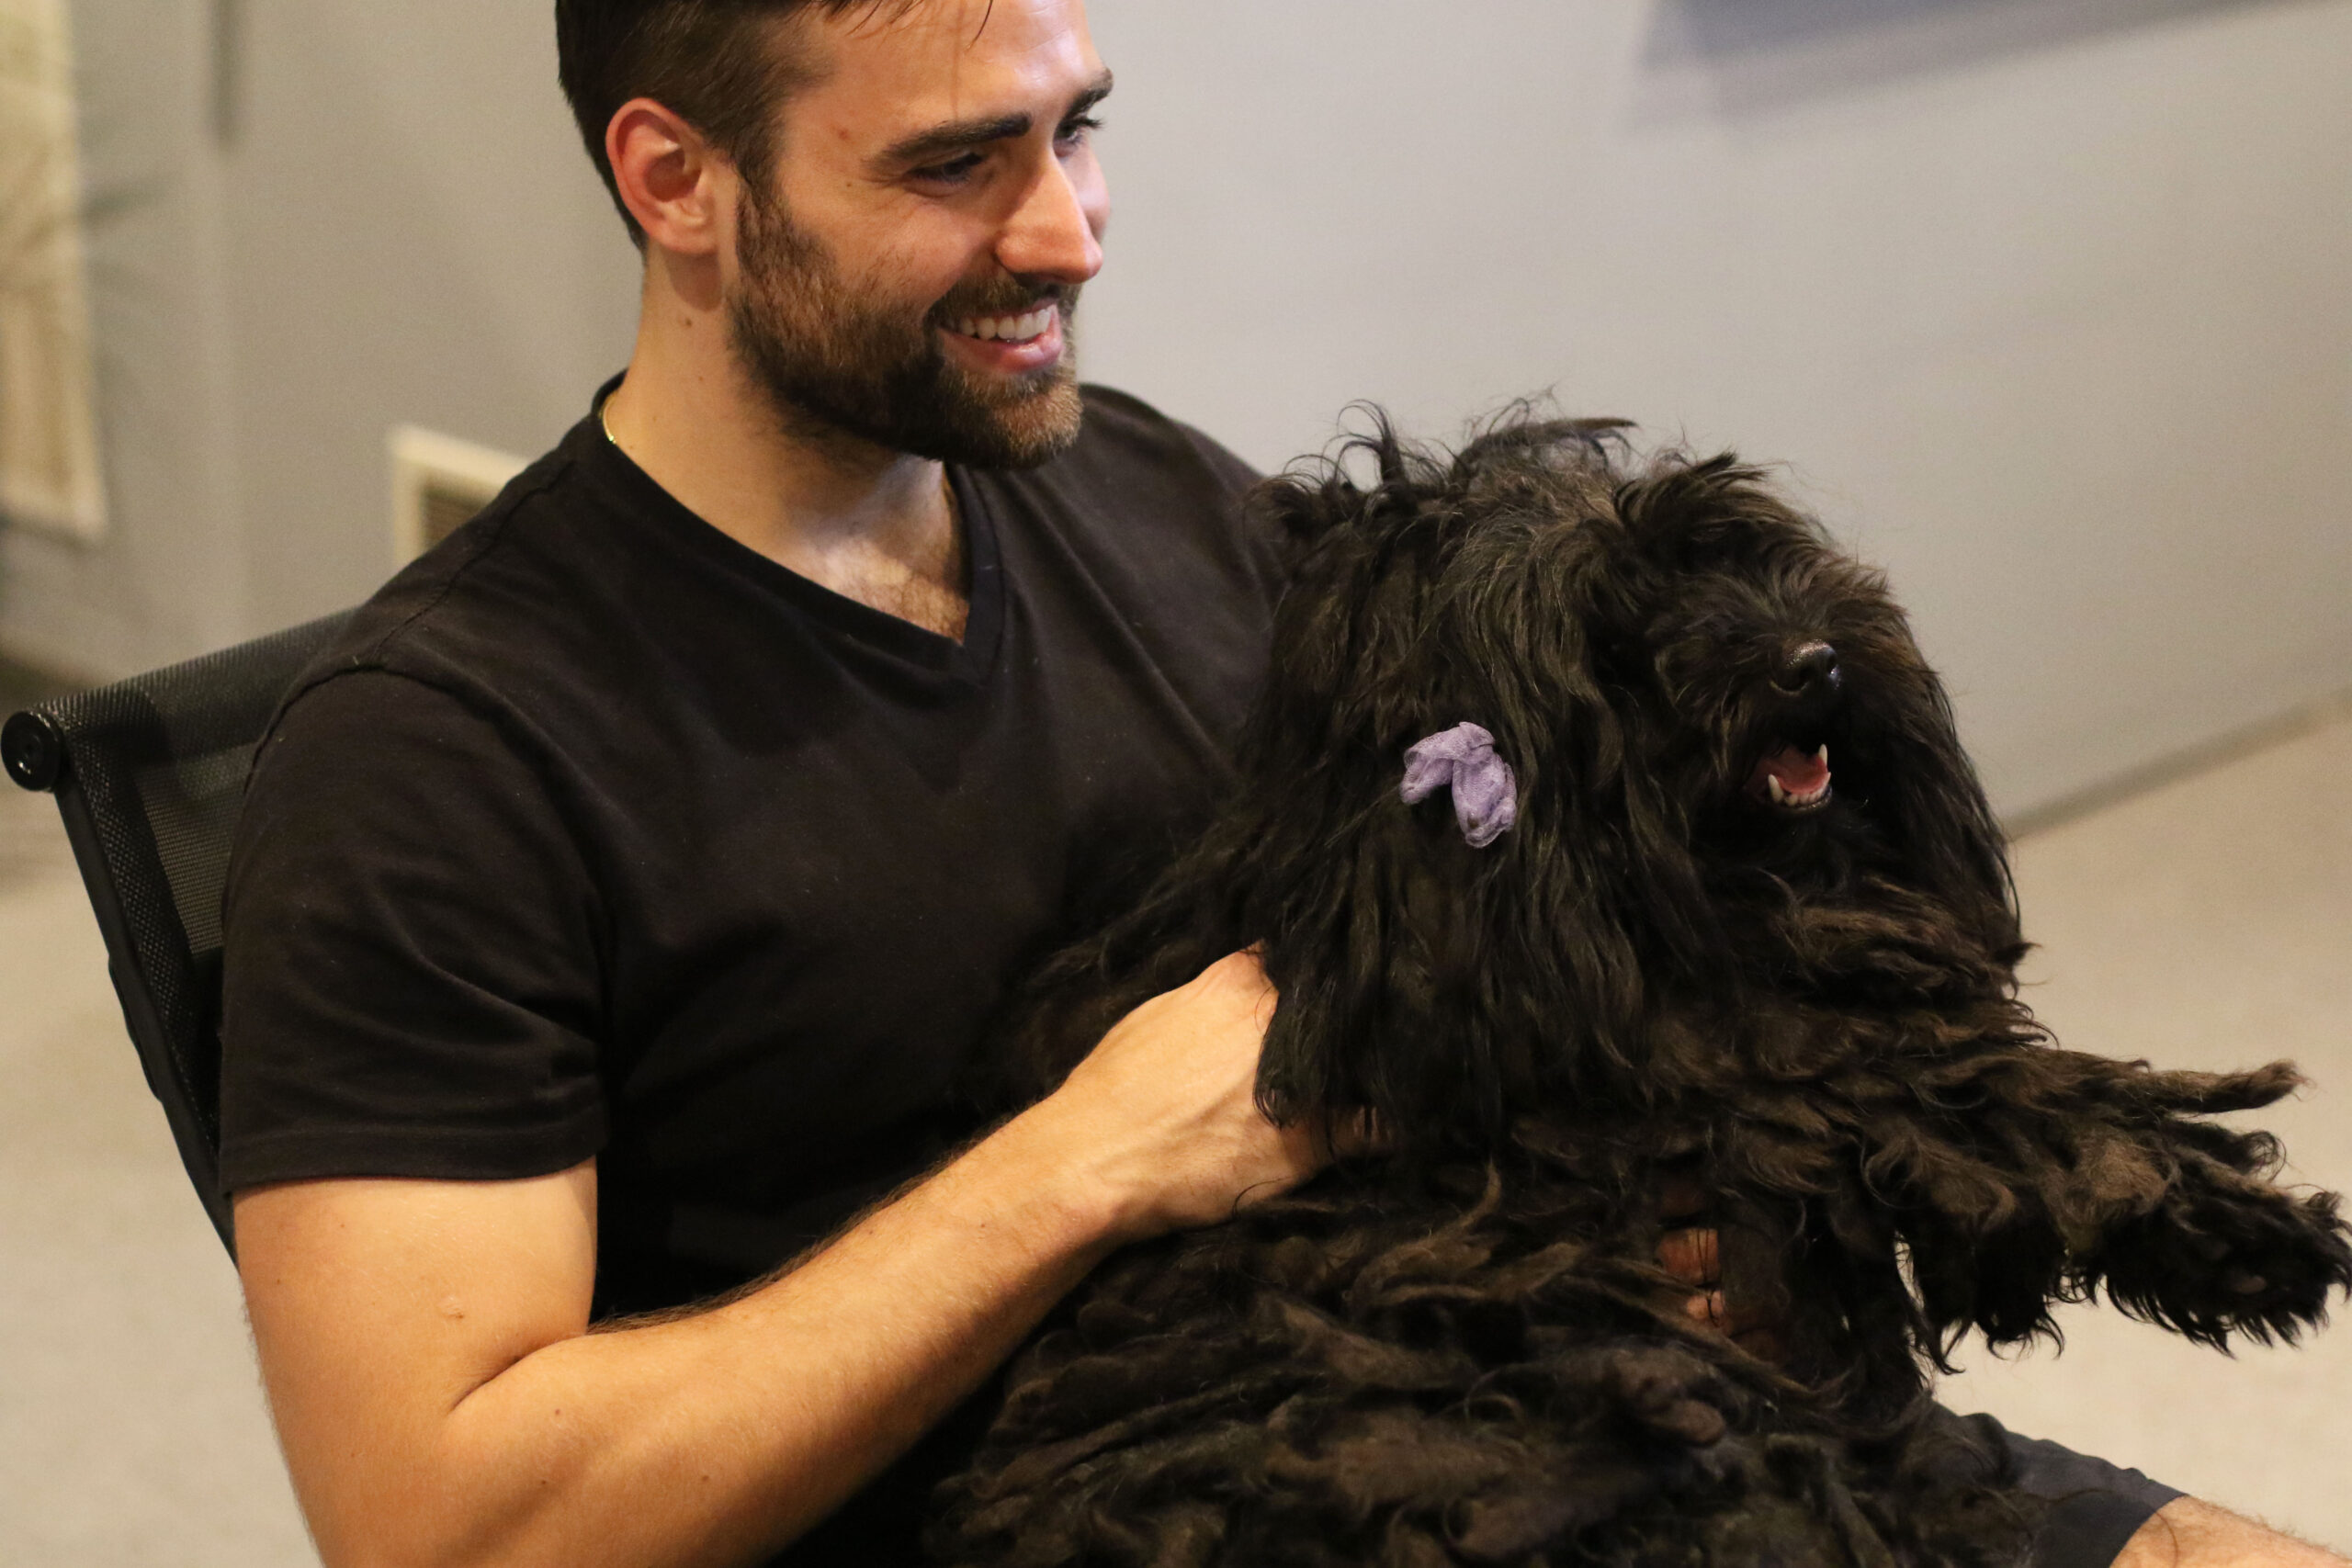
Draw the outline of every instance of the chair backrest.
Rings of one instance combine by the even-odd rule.
[[[53,794],[107,949],[109,971],[150,1087],[164,1111],[187,1173],[232,1257],[234,1251],[228,1202],[218,1180],[221,901],[230,846],[254,748],[292,680],[349,617],[345,612],[196,660],[18,712],[0,729],[0,756],[17,784]]]

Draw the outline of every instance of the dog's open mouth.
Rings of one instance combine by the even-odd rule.
[[[1831,798],[1831,772],[1826,742],[1809,752],[1791,744],[1767,754],[1758,762],[1747,788],[1753,796],[1786,811],[1802,814],[1824,807]]]

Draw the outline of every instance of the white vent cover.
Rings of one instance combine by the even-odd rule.
[[[526,460],[458,438],[404,424],[391,430],[389,440],[391,470],[392,542],[395,566],[406,563],[450,535],[482,508],[526,465]]]

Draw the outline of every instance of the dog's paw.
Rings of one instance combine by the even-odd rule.
[[[1600,1437],[1609,1432],[1666,1441],[1679,1448],[1704,1449],[1720,1442],[1730,1429],[1743,1397],[1708,1360],[1686,1348],[1669,1343],[1636,1342],[1583,1346],[1537,1361],[1525,1380],[1512,1379],[1510,1392],[1521,1400],[1534,1399],[1589,1435]]]
[[[2224,1348],[2233,1337],[2293,1342],[2303,1330],[2324,1325],[2333,1298],[2352,1289],[2352,1238],[2332,1193],[2296,1194],[2240,1178],[2200,1183],[2113,1233],[2085,1275],[2102,1278],[2109,1295],[2124,1312],[2162,1325],[2202,1343]]]
[[[1708,1395],[1721,1396],[1721,1383],[1705,1363],[1677,1349],[1662,1348],[1623,1351],[1611,1359],[1616,1391],[1626,1412],[1648,1432],[1693,1447],[1710,1447],[1724,1437],[1729,1426],[1724,1413]]]

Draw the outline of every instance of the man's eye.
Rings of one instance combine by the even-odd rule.
[[[940,164],[919,167],[911,171],[913,177],[932,183],[956,184],[967,180],[985,161],[982,154],[975,152],[964,154]]]
[[[1102,122],[1097,118],[1091,116],[1080,116],[1065,122],[1059,129],[1057,135],[1057,144],[1076,144],[1085,142],[1093,131],[1100,130]]]

